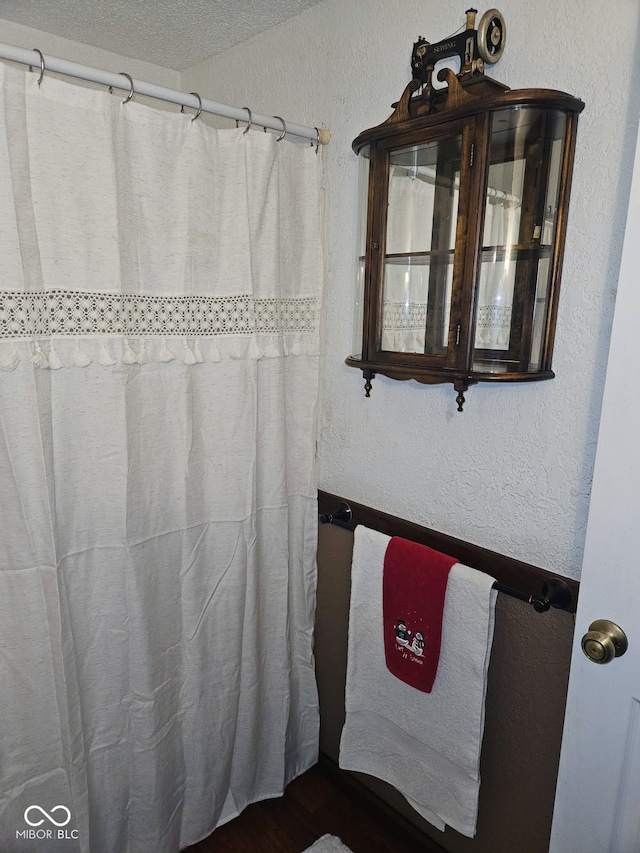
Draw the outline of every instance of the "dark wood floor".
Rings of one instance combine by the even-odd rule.
[[[247,807],[239,817],[216,830],[209,838],[186,849],[190,853],[300,853],[326,833],[337,836],[355,853],[436,853],[442,849],[431,845],[407,824],[396,820],[380,803],[373,801],[344,779],[344,773],[322,764],[311,769],[290,784],[282,797],[257,803]]]

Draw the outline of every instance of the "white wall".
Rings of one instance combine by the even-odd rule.
[[[456,30],[464,21],[464,7],[427,0],[327,0],[298,17],[183,74],[183,87],[222,101],[332,129],[332,143],[323,151],[326,201],[326,293],[322,399],[319,454],[321,488],[572,577],[579,577],[604,371],[628,195],[629,172],[639,113],[638,46],[639,5],[636,0],[617,0],[605,7],[594,0],[502,0],[499,6],[508,27],[504,58],[488,73],[512,87],[544,87],[565,90],[587,102],[580,122],[554,361],[556,380],[500,386],[487,383],[469,389],[464,414],[457,413],[452,385],[428,386],[375,378],[371,399],[365,399],[361,373],[345,366],[342,359],[352,351],[356,193],[356,159],[349,146],[357,133],[386,119],[408,80],[411,46],[420,34],[435,42]],[[631,376],[628,393],[636,393]]]
[[[180,73],[172,69],[164,68],[145,62],[123,57],[117,54],[31,28],[0,19],[0,41],[6,44],[32,50],[36,48],[42,52],[46,60],[47,54],[55,57],[115,73],[126,72],[136,79],[145,81],[169,88],[180,89],[181,84]],[[161,102],[145,99],[147,103],[152,103],[156,106],[162,106]],[[0,3],[0,15],[3,10]],[[78,85],[84,85],[77,80]],[[39,74],[39,64],[37,68]]]

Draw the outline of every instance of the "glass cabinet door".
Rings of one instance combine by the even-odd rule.
[[[450,137],[394,149],[389,152],[386,227],[383,266],[381,350],[402,353],[417,353],[435,356],[446,356],[448,345],[460,179],[462,135]]]
[[[558,208],[558,197],[566,128],[566,114],[557,111],[515,107],[494,112],[491,118],[488,165],[484,204],[484,228],[479,260],[479,275],[474,334],[473,370],[488,373],[532,372],[541,370],[544,344],[543,336],[550,299],[552,248],[554,243]]]

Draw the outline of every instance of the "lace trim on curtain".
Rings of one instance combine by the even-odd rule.
[[[0,338],[24,338],[56,336],[82,336],[103,335],[132,337],[139,336],[213,336],[233,334],[307,332],[317,332],[319,300],[311,297],[257,299],[247,295],[214,297],[192,295],[176,296],[158,296],[82,291],[49,290],[45,291],[0,291]]]
[[[385,300],[383,307],[383,329],[388,331],[409,330],[424,330],[426,326],[427,307],[427,303],[398,301]]]
[[[397,300],[385,300],[383,306],[383,320],[382,349],[387,350],[405,352],[424,352],[427,311],[427,303],[421,302]]]
[[[512,305],[495,305],[490,304],[479,306],[477,324],[478,336],[482,342],[492,337],[496,337],[497,342],[501,342],[504,337],[507,343],[511,326],[512,312]]]
[[[157,296],[86,291],[49,290],[45,291],[0,291],[0,339],[14,341],[13,347],[0,352],[0,370],[14,370],[21,360],[14,343],[20,340],[33,341],[31,359],[36,367],[54,369],[66,366],[86,366],[94,361],[106,366],[120,362],[126,364],[142,364],[152,359],[168,363],[178,357],[188,365],[209,361],[218,362],[224,356],[232,359],[274,357],[284,355],[317,354],[317,335],[319,324],[319,299],[310,297],[288,298],[255,298],[247,295],[218,297],[192,295],[176,296]],[[102,339],[97,352],[90,356],[86,342],[80,345],[80,338],[115,338],[121,338],[121,351],[114,356],[110,342]],[[177,357],[166,340],[183,338]],[[54,342],[59,339],[67,350],[62,358]],[[50,338],[48,354],[44,351],[38,339]],[[71,349],[65,339],[75,339],[75,345]],[[139,339],[135,349],[130,342],[131,338]],[[145,339],[149,339],[152,354],[148,351]]]
[[[383,349],[420,352],[424,348],[427,311],[427,303],[385,300],[383,307]],[[487,304],[478,306],[477,329],[475,347],[480,348],[493,348],[508,349],[512,315],[512,305],[503,305]]]

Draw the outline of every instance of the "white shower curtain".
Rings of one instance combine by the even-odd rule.
[[[318,715],[312,653],[316,545],[315,420],[321,257],[318,221],[318,160],[313,149],[255,130],[213,130],[200,121],[45,76],[39,89],[36,74],[1,65],[0,177],[0,851],[169,853],[200,839],[253,801],[275,795],[316,760]]]

